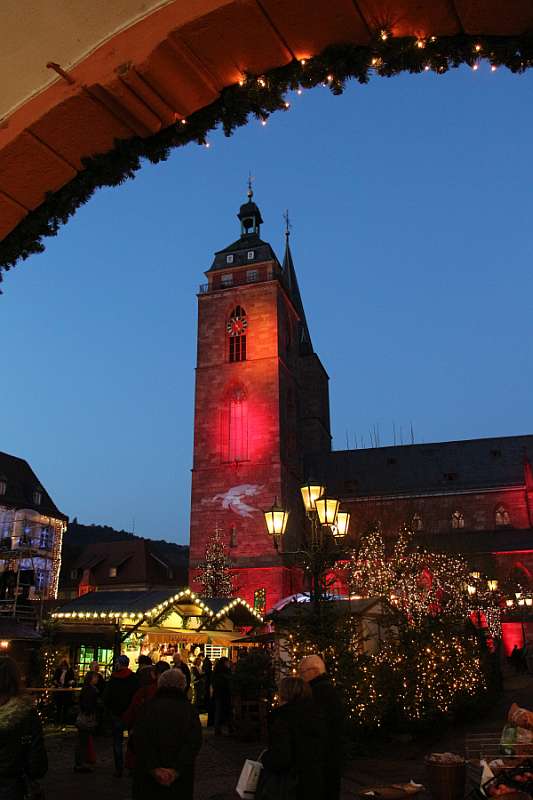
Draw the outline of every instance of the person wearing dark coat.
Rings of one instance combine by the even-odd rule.
[[[195,761],[202,744],[201,725],[197,711],[186,698],[186,681],[184,673],[178,669],[171,669],[159,676],[157,693],[153,699],[145,703],[139,711],[132,735],[132,747],[135,758],[132,793],[132,800],[193,800],[194,772]]]
[[[113,750],[115,769],[115,777],[122,777],[124,764],[123,741],[125,726],[122,717],[130,705],[132,699],[138,687],[138,677],[129,668],[129,658],[125,655],[120,655],[117,660],[116,669],[111,676],[104,691],[103,702],[110,712],[112,717]]]
[[[79,704],[80,712],[87,720],[94,719],[94,725],[92,729],[88,727],[78,725],[78,737],[75,749],[75,772],[85,773],[92,772],[91,768],[87,765],[89,744],[92,733],[96,728],[98,723],[97,717],[99,697],[97,686],[98,673],[90,671],[85,674],[84,683],[79,698]]]
[[[63,659],[55,670],[53,676],[53,688],[64,690],[74,687],[76,681],[74,672],[69,665],[67,660]],[[56,724],[63,725],[67,718],[69,709],[72,703],[72,693],[65,691],[59,691],[54,693],[54,700],[56,708]]]
[[[312,699],[312,693],[305,681],[298,677],[287,677],[282,680],[279,687],[280,706],[271,713],[268,729],[268,748],[261,758],[265,770],[263,796],[273,797],[277,785],[268,788],[269,773],[273,774],[277,780],[289,781],[295,800],[323,800],[326,778],[324,755],[326,744],[326,734]],[[262,797],[262,790],[258,788],[258,798]]]
[[[186,680],[186,688],[185,692],[188,692],[191,685],[191,672],[188,665],[182,658],[180,653],[178,651],[173,657],[174,668],[182,671],[185,676]]]
[[[319,655],[311,655],[303,658],[299,667],[300,676],[308,683],[311,689],[315,706],[326,734],[325,764],[327,779],[322,796],[322,800],[340,800],[341,780],[344,758],[345,736],[345,712],[342,702],[336,689],[327,674],[324,662]]]
[[[30,699],[21,694],[20,675],[15,661],[9,657],[1,657],[0,662],[0,800],[24,800],[27,783],[43,777],[48,770],[48,762],[40,719]]]
[[[214,719],[215,735],[221,735],[223,725],[227,725],[230,732],[232,731],[232,703],[231,680],[231,663],[227,657],[221,657],[216,663],[212,675],[213,698],[214,708]]]

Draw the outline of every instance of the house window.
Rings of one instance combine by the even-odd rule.
[[[36,505],[40,505],[42,500],[42,490],[39,486],[34,490],[33,495],[33,503]]]
[[[254,610],[261,614],[264,614],[266,610],[266,588],[262,588],[254,591]]]
[[[415,531],[419,531],[423,530],[423,521],[420,515],[418,514],[414,514],[412,518],[412,530]]]
[[[0,476],[0,496],[2,496],[6,494],[7,488],[7,480],[4,476]]]
[[[39,542],[39,548],[48,550],[51,546],[52,537],[51,536],[51,532],[49,528],[42,528],[40,533]]]
[[[246,279],[248,283],[257,282],[258,280],[258,270],[252,269],[254,270],[247,270],[246,277]]]
[[[226,263],[231,264],[233,263],[234,259],[234,258],[233,254],[231,254],[226,256]]]
[[[227,657],[229,653],[228,647],[218,646],[220,645],[204,644],[204,653],[211,661],[213,663],[218,659],[222,657]]]
[[[509,514],[505,506],[501,505],[496,508],[495,513],[495,525],[498,527],[510,527],[511,523]]]
[[[453,529],[463,529],[465,526],[465,522],[463,513],[459,511],[455,511],[452,515],[451,521]]]
[[[78,570],[76,569],[72,569],[70,572],[70,577],[72,580],[76,580],[78,577]]]
[[[255,251],[251,250],[247,252],[247,259],[249,260],[253,260],[255,256]]]
[[[246,361],[247,345],[246,336],[248,324],[245,309],[237,305],[231,313],[226,326],[226,330],[229,338],[229,362]]]
[[[116,566],[114,567],[110,567],[109,570],[109,577],[112,578],[118,577],[117,576],[117,568]]]
[[[233,275],[232,273],[228,273],[221,276],[221,286],[224,288],[229,287],[233,285]]]

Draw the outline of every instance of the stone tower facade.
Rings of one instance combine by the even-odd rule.
[[[204,559],[206,543],[218,528],[235,568],[235,592],[257,608],[271,608],[279,599],[302,589],[302,575],[278,555],[266,531],[263,512],[276,498],[291,511],[285,542],[286,549],[293,549],[298,541],[303,511],[299,496],[305,452],[330,451],[328,377],[313,350],[287,238],[284,261],[281,265],[271,247],[260,238],[261,214],[249,190],[248,201],[240,208],[241,238],[217,253],[198,296],[198,335],[190,544],[190,584],[197,589],[198,565]]]

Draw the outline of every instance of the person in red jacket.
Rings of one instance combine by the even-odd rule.
[[[111,713],[112,721],[113,750],[115,769],[115,777],[122,777],[124,764],[123,749],[123,739],[125,727],[123,716],[127,710],[138,687],[138,677],[129,668],[129,658],[125,655],[120,655],[117,660],[115,670],[112,674],[104,691],[103,702]]]

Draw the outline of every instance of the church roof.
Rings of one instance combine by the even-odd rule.
[[[270,244],[262,240],[257,233],[244,234],[237,240],[233,242],[223,249],[216,252],[213,262],[208,272],[224,269],[225,270],[241,266],[273,260],[277,262],[277,258]],[[231,264],[227,264],[226,257],[229,254],[233,254],[234,258]],[[248,251],[254,250],[254,259],[248,259]]]
[[[501,487],[524,485],[524,456],[533,457],[533,435],[524,435],[424,444],[419,444],[339,451],[306,456],[306,473],[318,480],[324,481],[330,493],[343,498],[353,498],[374,496],[440,494]]]
[[[313,352],[311,339],[299,288],[289,243],[289,236],[287,232],[286,239],[286,246],[282,269],[284,281],[289,295],[300,318],[299,327],[299,345],[301,354],[306,355]]]

